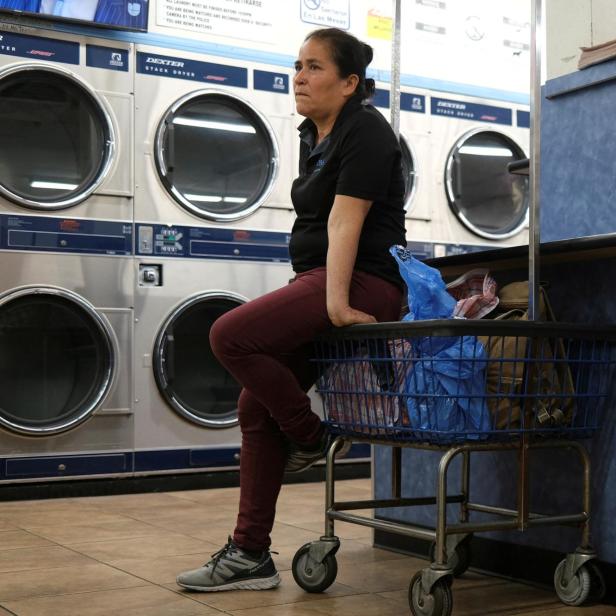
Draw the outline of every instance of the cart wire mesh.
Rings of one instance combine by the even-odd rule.
[[[600,427],[603,415],[610,402],[610,390],[616,358],[616,327],[521,321],[471,321],[456,319],[359,325],[333,330],[316,341],[316,360],[320,369],[317,387],[323,402],[326,420],[332,433],[365,439],[445,445],[461,441],[494,440],[513,440],[526,433],[542,437],[577,439],[588,438]]]

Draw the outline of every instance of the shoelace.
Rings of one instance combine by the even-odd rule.
[[[218,551],[211,555],[212,560],[209,562],[213,563],[212,568],[212,573],[214,572],[218,564],[222,558],[233,551],[237,551],[237,546],[234,545],[230,536],[229,535],[227,544]],[[205,563],[206,567],[209,563]]]
[[[229,535],[227,544],[218,551],[211,555],[211,560],[203,565],[206,566],[211,563],[213,563],[212,568],[212,573],[214,572],[218,564],[222,558],[233,551],[239,551],[238,547],[234,543]],[[276,551],[271,551],[270,549],[269,553],[278,555],[279,553]]]

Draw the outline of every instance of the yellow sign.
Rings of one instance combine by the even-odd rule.
[[[367,16],[367,36],[380,39],[388,40],[392,40],[392,33],[393,19],[390,17],[381,15],[381,14],[374,10],[369,10]]]

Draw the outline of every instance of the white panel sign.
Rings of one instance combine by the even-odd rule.
[[[164,27],[259,42],[275,42],[280,25],[281,14],[277,0],[157,0],[156,13],[156,25]]]
[[[350,0],[300,0],[301,20],[307,23],[319,25],[327,27],[335,27],[347,30],[350,26]]]

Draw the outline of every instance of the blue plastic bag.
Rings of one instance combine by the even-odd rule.
[[[485,371],[487,356],[485,349],[475,336],[451,337],[429,337],[413,339],[413,363],[404,383],[410,426],[419,430],[458,433],[462,433],[469,437],[478,438],[478,433],[490,430],[491,423],[485,397]],[[409,312],[402,320],[417,320],[450,318],[457,302],[448,292],[439,271],[414,258],[409,251],[400,246],[392,246],[389,251],[397,261],[401,275],[408,287]]]

